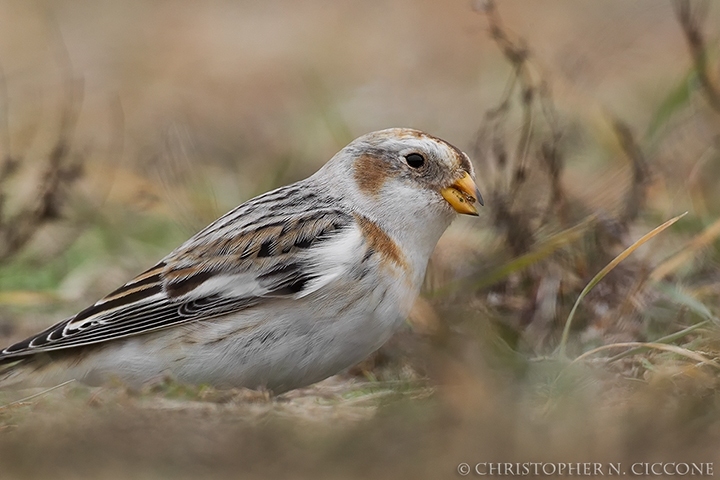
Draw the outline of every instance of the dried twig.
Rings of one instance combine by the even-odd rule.
[[[720,87],[710,78],[710,70],[707,61],[707,53],[706,42],[702,30],[702,24],[707,15],[709,3],[705,1],[675,0],[673,4],[676,16],[679,22],[691,53],[698,81],[712,109],[720,114]]]
[[[71,383],[75,382],[75,379],[72,379],[59,384],[23,398],[9,403],[4,405],[0,405],[0,410],[4,410],[12,407],[25,404],[28,401],[46,394],[63,387]]]
[[[58,134],[57,138],[48,156],[36,197],[11,217],[7,218],[3,209],[5,196],[3,188],[7,181],[22,163],[24,157],[10,153],[10,142],[5,121],[4,126],[6,151],[0,165],[0,262],[15,254],[27,244],[42,225],[59,217],[61,208],[68,194],[68,186],[75,182],[81,175],[83,170],[83,158],[72,153],[72,143],[83,94],[83,82],[74,76],[67,52],[61,58],[61,65],[65,73],[64,98]],[[3,108],[2,116],[7,119],[7,95],[3,78],[0,82],[0,96]]]
[[[562,142],[564,130],[560,124],[546,74],[537,66],[528,43],[509,32],[502,22],[494,0],[483,0],[475,6],[483,14],[488,23],[489,36],[496,44],[512,71],[511,77],[497,105],[486,112],[476,138],[474,155],[476,159],[487,161],[488,204],[492,206],[493,223],[502,236],[508,252],[515,260],[510,261],[516,275],[494,289],[509,299],[522,298],[513,308],[521,309],[521,318],[514,327],[532,333],[533,339],[527,338],[528,344],[538,345],[553,338],[551,328],[560,326],[557,315],[565,303],[562,297],[575,290],[580,290],[588,273],[600,268],[616,256],[618,243],[623,241],[628,230],[628,224],[636,219],[645,205],[651,170],[642,149],[629,128],[620,120],[613,120],[615,134],[632,166],[632,178],[620,213],[611,219],[597,211],[587,232],[587,242],[532,262],[526,260],[548,233],[591,218],[592,209],[579,198],[571,197],[562,183],[565,161]],[[626,285],[626,276],[615,276],[604,283],[604,290],[622,293],[622,301],[608,304],[613,315],[620,313],[624,319],[629,316],[644,285],[647,274],[643,273],[633,285]],[[546,204],[537,204],[538,192],[549,192]],[[580,319],[578,327],[586,326],[588,321],[597,326],[597,317]],[[587,302],[593,304],[603,292],[597,291]],[[633,268],[626,263],[623,267],[629,271]]]
[[[647,191],[651,178],[651,171],[640,146],[638,145],[632,132],[628,125],[615,117],[612,121],[613,128],[623,151],[632,163],[633,170],[633,174],[630,188],[626,196],[623,210],[620,216],[617,220],[620,224],[625,225],[636,219],[640,211],[644,206],[646,201]]]
[[[531,53],[525,41],[511,35],[502,23],[494,1],[486,0],[475,6],[486,16],[490,35],[512,68],[513,73],[498,105],[485,113],[485,121],[477,135],[474,154],[476,158],[487,158],[495,161],[490,165],[494,180],[489,193],[493,205],[494,221],[497,227],[503,230],[511,250],[515,256],[525,254],[534,243],[537,219],[542,223],[548,222],[553,213],[565,211],[565,192],[560,180],[565,165],[559,147],[560,133],[548,83],[530,66]],[[551,195],[543,216],[524,211],[524,205],[518,205],[519,194],[525,188],[532,159],[536,160],[549,176]],[[519,105],[521,116],[520,133],[515,147],[508,148],[506,144],[506,123],[515,100]],[[566,215],[561,215],[563,224],[568,220]]]

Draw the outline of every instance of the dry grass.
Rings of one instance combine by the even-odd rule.
[[[500,462],[715,462],[720,429],[718,304],[720,300],[718,158],[717,8],[709,2],[606,1],[476,2],[391,1],[375,5],[352,2],[204,2],[94,4],[80,1],[27,3],[13,0],[0,4],[0,18],[13,19],[0,29],[0,63],[3,73],[0,131],[0,333],[8,343],[82,308],[143,269],[213,218],[248,197],[307,175],[353,136],[395,124],[423,128],[462,147],[474,157],[486,205],[479,220],[460,219],[441,241],[431,261],[424,294],[403,331],[363,364],[316,386],[275,397],[266,392],[221,391],[167,381],[136,392],[116,384],[98,390],[71,383],[49,392],[3,392],[0,398],[0,462],[3,478],[455,478],[457,463]]]

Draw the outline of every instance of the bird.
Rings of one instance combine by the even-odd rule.
[[[381,347],[403,323],[420,291],[431,253],[444,232],[458,214],[478,215],[477,203],[484,205],[469,156],[446,141],[412,128],[392,128],[365,134],[352,141],[310,177],[252,198],[211,223],[154,265],[82,311],[0,351],[0,388],[41,387],[76,380],[92,386],[114,381],[138,387],[168,376],[179,382],[225,388],[261,389],[278,394],[323,380],[353,366]]]

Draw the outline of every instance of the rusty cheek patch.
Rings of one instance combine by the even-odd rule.
[[[395,264],[402,269],[408,271],[409,267],[401,251],[395,242],[376,224],[370,220],[360,215],[356,215],[356,219],[369,248],[378,253],[387,260]]]
[[[354,178],[359,188],[363,191],[371,195],[378,195],[389,174],[389,172],[383,162],[377,158],[370,155],[362,155],[354,162]]]

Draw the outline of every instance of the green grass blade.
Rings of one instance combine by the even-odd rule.
[[[697,255],[701,251],[717,239],[720,234],[720,219],[718,219],[688,242],[676,253],[656,267],[650,276],[651,280],[660,281],[668,275],[676,270],[682,265]]]
[[[576,363],[583,360],[588,357],[605,350],[616,348],[628,348],[628,347],[644,349],[653,349],[670,352],[690,359],[702,364],[706,364],[720,370],[720,365],[713,360],[691,350],[674,345],[663,344],[655,342],[621,342],[618,343],[601,346],[586,352],[574,359],[571,363]]]
[[[517,257],[501,265],[478,278],[477,276],[467,277],[449,282],[448,284],[434,291],[430,296],[435,297],[442,296],[464,285],[470,284],[475,290],[491,285],[513,273],[521,271],[548,257],[561,248],[581,238],[587,230],[596,220],[596,216],[590,216],[578,224],[554,235],[549,238],[533,250]]]
[[[683,291],[678,285],[670,284],[663,282],[658,282],[656,288],[675,303],[683,306],[704,320],[681,330],[657,339],[652,343],[661,343],[665,344],[673,342],[700,328],[711,324],[720,325],[720,320],[710,310],[707,306],[689,294]],[[607,362],[613,362],[625,357],[638,353],[648,349],[643,347],[636,347],[611,357]]]
[[[668,121],[671,117],[689,105],[693,92],[692,81],[696,74],[694,68],[691,68],[678,83],[668,94],[659,106],[652,116],[646,134],[646,138],[652,140],[658,132]]]
[[[656,340],[651,343],[658,344],[668,344],[677,340],[687,335],[697,329],[710,324],[710,320],[705,320],[679,331]],[[642,346],[635,347],[614,356],[608,359],[608,363],[614,362],[623,358],[648,350],[650,348],[644,345]],[[607,346],[614,346],[612,344]]]
[[[581,302],[588,293],[611,271],[620,263],[642,245],[669,227],[688,213],[686,212],[667,221],[646,234],[622,252],[596,274],[581,292],[569,314],[564,327],[559,347],[559,354],[565,358],[566,347],[573,318]]]
[[[720,325],[720,321],[711,311],[707,306],[689,294],[685,292],[677,285],[669,284],[664,282],[657,284],[656,288],[668,297],[672,301],[686,307],[692,312],[706,320],[713,321],[716,325]]]

